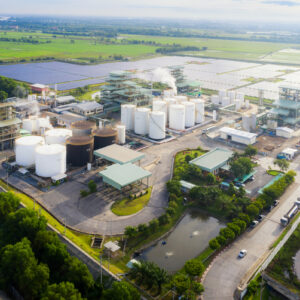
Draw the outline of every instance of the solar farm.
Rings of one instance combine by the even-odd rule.
[[[48,84],[51,88],[57,83],[57,89],[62,91],[93,84],[103,83],[105,79],[111,71],[126,70],[136,73],[146,73],[159,67],[165,67],[177,65],[184,65],[184,74],[188,80],[196,80],[200,82],[202,88],[213,90],[236,90],[243,93],[248,96],[259,97],[259,90],[264,90],[264,98],[274,100],[278,98],[278,86],[285,85],[300,86],[300,67],[281,65],[244,62],[220,59],[215,59],[175,56],[168,56],[136,61],[124,62],[118,62],[94,65],[81,65],[58,62],[32,63],[25,64],[5,65],[0,66],[0,75],[26,82]]]

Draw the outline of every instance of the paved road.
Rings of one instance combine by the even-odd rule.
[[[291,186],[280,200],[280,205],[273,209],[261,223],[256,228],[245,233],[227,249],[218,256],[214,261],[204,280],[205,291],[203,296],[205,300],[225,300],[233,299],[233,295],[242,278],[247,276],[252,269],[256,269],[260,261],[268,252],[270,247],[279,236],[283,229],[279,223],[280,219],[290,208],[299,195],[300,191],[300,187],[298,181]],[[238,259],[237,256],[241,249],[247,249],[248,253],[246,257],[242,259]]]

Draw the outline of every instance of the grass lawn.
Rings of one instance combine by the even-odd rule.
[[[151,196],[152,187],[151,189],[151,187],[147,189],[147,194],[144,195],[135,199],[131,199],[127,198],[117,201],[112,205],[111,209],[113,213],[119,216],[125,216],[134,214],[138,212],[144,208],[147,204]]]
[[[267,170],[267,172],[269,175],[276,176],[282,173],[281,171],[275,170]]]

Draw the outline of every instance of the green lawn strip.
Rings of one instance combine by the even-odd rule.
[[[119,216],[125,216],[134,214],[138,212],[144,208],[147,204],[148,203],[151,196],[152,187],[151,187],[147,189],[147,194],[144,195],[140,197],[138,197],[134,199],[125,198],[119,201],[117,201],[112,205],[111,209],[113,213]]]
[[[267,172],[269,175],[276,176],[283,173],[283,172],[276,170],[267,170]]]

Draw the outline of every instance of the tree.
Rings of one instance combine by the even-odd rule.
[[[0,282],[6,287],[13,285],[26,299],[39,299],[41,295],[47,288],[49,277],[49,270],[47,266],[43,264],[38,264],[30,245],[29,239],[25,238],[13,245],[7,245],[1,249],[0,258]]]
[[[17,210],[20,204],[20,200],[16,195],[11,192],[1,192],[0,195],[0,221],[4,220],[9,213],[14,212]]]
[[[13,95],[14,96],[20,98],[25,98],[28,94],[28,90],[23,86],[17,85],[14,89],[12,93]]]
[[[143,233],[147,233],[148,229],[148,226],[145,224],[139,224],[138,227],[138,232]]]
[[[228,228],[232,230],[235,234],[236,236],[240,234],[241,230],[239,226],[236,224],[232,223],[228,223],[227,226]]]
[[[216,238],[216,239],[221,246],[227,245],[226,244],[227,240],[226,239],[224,236],[220,235],[219,234]]]
[[[256,205],[252,204],[251,204],[247,206],[246,211],[247,213],[252,219],[256,217],[259,213],[259,209]]]
[[[192,259],[185,262],[184,268],[187,274],[189,274],[191,276],[200,276],[204,270],[204,266],[201,261],[200,261],[196,259]]]
[[[220,248],[221,246],[216,238],[214,238],[209,241],[209,245],[212,250],[216,250]]]
[[[197,294],[200,295],[204,290],[204,288],[202,284],[198,282],[194,281],[192,282],[192,286],[191,286],[193,291]]]
[[[232,162],[231,161],[230,168],[231,172],[233,173],[235,177],[240,178],[250,173],[253,169],[252,163],[249,157],[240,157]]]
[[[285,159],[275,159],[274,161],[274,165],[277,165],[280,169],[282,171],[286,171],[289,167],[290,163]]]
[[[233,224],[237,225],[238,226],[239,226],[241,232],[242,232],[246,229],[247,223],[245,221],[238,219],[234,219],[233,222]]]
[[[8,98],[8,94],[4,91],[0,91],[0,102],[2,102],[6,99]]]
[[[215,175],[211,174],[213,173],[208,173],[206,176],[206,180],[209,185],[212,185],[216,183],[216,179]]]
[[[131,226],[127,226],[125,229],[124,233],[128,238],[132,238],[133,237],[137,234],[137,230],[136,227]]]
[[[181,185],[179,181],[175,180],[171,180],[167,182],[167,189],[169,193],[172,193],[176,195],[177,196],[181,195]]]
[[[257,153],[257,148],[255,148],[255,147],[251,145],[247,145],[247,146],[244,151],[244,155],[250,157],[252,157],[256,155]]]
[[[97,191],[97,187],[96,183],[92,180],[91,179],[88,183],[88,186],[90,193],[95,193]]]
[[[247,223],[245,224],[249,224],[251,221],[250,217],[246,214],[244,213],[239,213],[238,216],[238,218],[245,222]]]
[[[188,163],[190,163],[188,162],[192,160],[192,157],[190,155],[186,155],[185,158],[185,162]]]
[[[48,287],[47,292],[43,295],[42,300],[68,300],[66,299],[73,300],[80,300],[82,299],[81,295],[77,289],[76,289],[72,283],[68,282],[61,282],[58,284],[53,284]]]
[[[80,292],[83,296],[86,296],[88,292],[93,286],[94,282],[93,278],[86,265],[79,260],[79,259],[75,257],[69,256],[65,261],[63,268],[63,275],[66,281],[72,282],[74,285]]]
[[[159,226],[159,221],[156,219],[154,219],[149,222],[149,227],[152,233],[153,232],[157,231],[157,230]],[[175,203],[176,205],[176,202],[172,202]]]
[[[174,276],[171,283],[172,286],[175,287],[176,291],[179,295],[181,295],[190,288],[191,283],[189,277],[181,273],[179,273],[175,275]]]
[[[223,236],[225,237],[223,238],[225,238],[227,242],[234,239],[235,238],[235,234],[234,231],[229,228],[225,227],[227,228],[224,228],[220,229],[220,235]]]
[[[112,300],[110,299],[119,300],[140,300],[140,295],[136,288],[135,288],[130,284],[125,281],[114,281],[111,288],[105,291],[103,297],[106,300]]]

